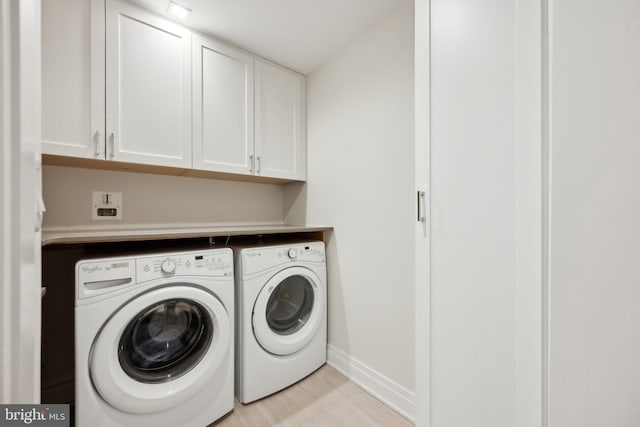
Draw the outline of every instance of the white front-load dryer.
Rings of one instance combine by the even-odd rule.
[[[298,381],[319,368],[326,362],[327,316],[327,294],[325,248],[323,242],[307,242],[264,246],[234,246],[236,278],[236,397],[243,403],[249,403],[278,391]]]
[[[76,264],[75,332],[76,380],[75,418],[77,427],[135,426],[140,427],[172,427],[179,426],[204,427],[233,409],[234,345],[234,297],[233,256],[230,248],[83,260]]]

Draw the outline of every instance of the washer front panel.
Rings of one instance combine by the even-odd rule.
[[[276,274],[262,287],[256,299],[253,311],[252,320],[254,335],[260,346],[269,353],[282,356],[296,353],[306,346],[313,338],[324,319],[325,305],[325,290],[323,284],[316,274],[307,268],[299,267],[291,267],[280,271]]]
[[[157,302],[138,313],[129,323],[122,334],[118,348],[120,365],[130,377],[143,383],[158,383],[171,381],[189,372],[202,358],[209,348],[214,333],[213,322],[207,310],[200,303],[184,298],[175,298]]]
[[[90,375],[97,392],[105,401],[118,410],[139,414],[159,412],[183,402],[196,394],[220,368],[231,347],[230,318],[222,303],[212,294],[187,283],[176,283],[165,287],[157,288],[136,297],[124,305],[108,319],[94,342],[89,358]],[[205,345],[196,356],[188,360],[191,366],[180,365],[180,360],[169,361],[168,365],[159,360],[160,372],[146,372],[153,380],[143,380],[144,375],[131,374],[137,369],[124,369],[120,357],[120,348],[131,328],[147,328],[148,332],[140,331],[134,333],[148,336],[150,347],[146,350],[136,349],[144,354],[138,354],[139,374],[145,369],[143,359],[166,358],[168,354],[159,351],[158,342],[154,343],[154,339],[170,345],[176,344],[175,339],[181,334],[189,334],[185,329],[193,326],[206,329],[208,323],[211,329],[211,337],[202,329],[193,333],[199,334],[193,347]],[[189,325],[186,319],[195,313],[187,314],[173,310],[178,301],[190,301],[179,310],[189,310],[187,306],[197,307],[200,318]],[[174,322],[175,327],[162,329],[161,324]],[[176,315],[182,319],[162,319]]]

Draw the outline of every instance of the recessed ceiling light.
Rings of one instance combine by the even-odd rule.
[[[184,20],[188,19],[191,14],[191,10],[172,1],[170,1],[168,7],[168,13],[174,16]]]

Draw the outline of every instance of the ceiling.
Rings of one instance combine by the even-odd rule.
[[[184,24],[241,48],[307,75],[342,48],[407,0],[173,0],[179,4],[192,10],[191,17]],[[148,9],[166,16],[169,0],[132,0]]]

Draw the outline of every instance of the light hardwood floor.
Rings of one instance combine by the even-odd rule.
[[[325,365],[313,374],[283,391],[247,405],[243,405],[236,401],[234,412],[209,427],[390,427],[409,427],[414,425],[351,382],[330,366]]]

